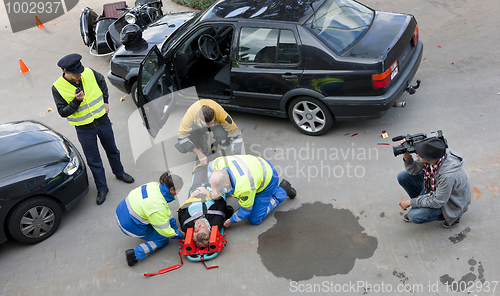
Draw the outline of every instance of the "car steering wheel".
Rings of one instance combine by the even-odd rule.
[[[203,56],[207,59],[212,61],[217,59],[221,54],[220,48],[218,42],[210,35],[207,34],[200,36],[198,40],[198,47]]]

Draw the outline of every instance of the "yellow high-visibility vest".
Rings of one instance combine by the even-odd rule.
[[[126,204],[130,214],[139,221],[144,224],[150,224],[160,234],[166,237],[172,237],[176,236],[175,230],[170,225],[169,221],[171,217],[171,212],[165,198],[162,194],[159,187],[161,185],[157,182],[151,182],[135,189],[130,192],[126,199]]]
[[[74,126],[79,126],[91,123],[96,119],[101,117],[106,113],[103,98],[103,94],[95,78],[93,71],[89,68],[85,68],[85,69],[81,76],[84,94],[84,98],[76,112],[67,117],[67,120]],[[53,85],[68,104],[72,102],[75,97],[75,86],[61,76]]]
[[[251,155],[239,155],[237,156],[225,156],[217,158],[212,162],[209,171],[222,170],[226,167],[230,169],[233,176],[235,178],[236,184],[234,191],[231,195],[237,198],[241,207],[251,210],[254,204],[255,194],[264,190],[270,182],[273,175],[273,171],[271,165],[262,158]]]

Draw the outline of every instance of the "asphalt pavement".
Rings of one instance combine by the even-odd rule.
[[[401,100],[408,104],[403,108],[393,108],[382,118],[375,120],[335,123],[331,130],[321,137],[309,137],[296,130],[288,120],[234,112],[230,114],[243,132],[246,153],[266,157],[299,192],[294,200],[285,200],[261,225],[253,226],[244,221],[226,229],[228,244],[216,258],[206,262],[207,266],[219,266],[208,271],[201,263],[186,261],[180,269],[153,278],[142,275],[180,263],[177,240],[132,267],[127,266],[123,252],[141,242],[122,234],[115,221],[115,207],[133,188],[157,179],[166,167],[190,181],[193,155],[179,155],[172,146],[178,125],[185,109],[178,107],[167,123],[170,128],[162,137],[163,142],[137,137],[141,128],[131,97],[110,86],[110,116],[124,167],[137,180],[132,184],[126,184],[114,178],[105,160],[110,190],[106,202],[98,207],[95,202],[96,190],[90,175],[90,192],[74,209],[64,214],[60,228],[51,238],[37,245],[25,245],[11,241],[0,245],[0,296],[50,295],[286,295],[307,293],[331,295],[500,295],[500,267],[498,234],[500,147],[497,129],[500,125],[500,76],[498,39],[500,6],[497,0],[362,0],[373,9],[410,13],[416,17],[424,47],[423,59],[415,78],[423,81],[415,95],[404,94]],[[106,75],[109,70],[110,57],[97,57],[90,55],[80,36],[79,19],[81,9],[88,6],[100,11],[103,1],[78,1],[74,9],[40,27],[12,33],[5,6],[0,7],[0,123],[28,119],[41,121],[62,133],[80,148],[74,129],[57,113],[51,93],[51,84],[62,74],[56,62],[67,53],[81,53],[82,63]],[[456,228],[444,230],[438,222],[419,225],[404,222],[398,203],[407,197],[395,177],[403,168],[401,157],[393,157],[391,138],[399,135],[431,132],[441,129],[451,148],[463,156],[472,187],[472,203]],[[164,11],[182,11],[187,9],[165,1]],[[21,74],[19,58],[31,71]],[[178,198],[186,199],[186,189]],[[388,138],[381,138],[382,131],[386,131]],[[177,200],[170,208],[177,208]]]

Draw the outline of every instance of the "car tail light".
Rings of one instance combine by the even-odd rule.
[[[418,25],[417,23],[415,30],[413,34],[412,42],[413,46],[416,46],[418,42],[419,38],[419,34]]]
[[[390,83],[398,73],[398,62],[396,61],[384,72],[385,73],[372,75],[372,79],[374,88],[383,88],[390,84]]]

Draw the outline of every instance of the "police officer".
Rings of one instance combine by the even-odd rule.
[[[108,115],[109,110],[108,99],[109,95],[104,76],[90,68],[84,68],[80,61],[82,56],[78,54],[71,54],[61,58],[57,64],[62,70],[63,74],[52,86],[52,92],[59,114],[68,120],[71,125],[75,126],[78,138],[81,145],[94,179],[98,193],[96,201],[99,206],[104,202],[109,191],[105,176],[105,172],[97,144],[97,137],[99,137],[101,144],[105,151],[113,173],[118,179],[128,183],[134,183],[134,178],[125,172],[120,159],[120,153],[115,143],[114,135]]]
[[[279,177],[273,166],[267,161],[259,157],[251,155],[239,155],[237,156],[226,156],[220,157],[209,163],[208,168],[209,180],[212,191],[212,198],[216,199],[223,194],[228,194],[238,199],[240,208],[228,219],[224,223],[224,227],[228,227],[232,224],[247,219],[249,223],[256,225],[262,222],[262,220],[288,196],[291,199],[295,198],[296,192],[287,180],[283,180],[279,185]]]
[[[175,197],[183,187],[183,180],[177,175],[166,172],[160,176],[159,182],[154,182],[148,183],[131,191],[127,197],[119,203],[116,209],[116,218],[119,226],[123,233],[131,237],[136,237],[148,241],[137,246],[133,249],[129,249],[125,251],[126,259],[129,266],[135,265],[138,261],[143,259],[148,255],[158,249],[168,244],[170,238],[182,238],[183,234],[178,229],[175,218],[171,218],[171,212],[167,203],[174,201]]]

